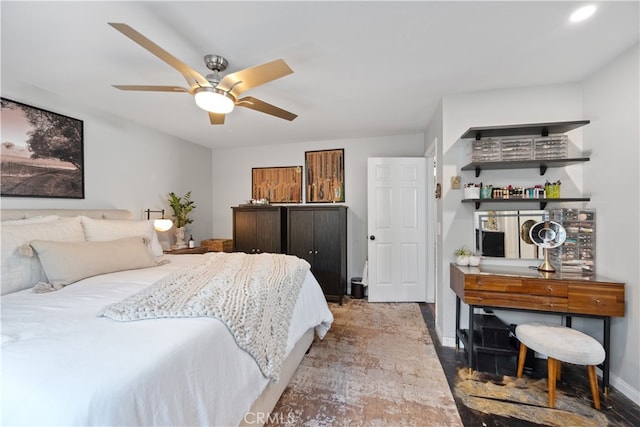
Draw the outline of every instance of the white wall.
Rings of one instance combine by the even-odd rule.
[[[471,204],[462,204],[462,190],[451,190],[450,178],[459,174],[462,178],[462,184],[481,181],[485,185],[532,184],[543,183],[545,179],[563,181],[563,195],[579,195],[582,189],[582,171],[580,165],[563,168],[550,168],[544,177],[540,177],[538,169],[483,171],[478,179],[472,171],[460,171],[465,162],[464,155],[469,140],[461,140],[460,136],[470,127],[575,120],[582,119],[582,91],[579,83],[539,87],[533,87],[466,93],[443,97],[442,122],[442,145],[437,162],[442,174],[442,200],[437,207],[442,229],[442,238],[438,247],[441,271],[439,275],[436,302],[440,316],[436,320],[437,328],[441,331],[443,345],[453,345],[455,336],[455,295],[449,287],[449,264],[453,259],[453,250],[462,246],[473,247],[473,215],[475,207]],[[582,130],[575,130],[568,134],[571,141],[578,147],[582,147]],[[467,309],[463,304],[462,323],[466,322]],[[503,209],[513,209],[513,205],[506,205]],[[492,208],[501,208],[492,204]]]
[[[612,341],[611,362],[612,385],[640,404],[640,269],[640,227],[638,221],[640,217],[640,169],[640,110],[639,101],[640,87],[639,46],[637,45],[584,81],[584,116],[592,121],[584,130],[585,148],[592,151],[591,161],[585,165],[585,186],[591,194],[591,205],[596,207],[597,235],[597,273],[606,277],[626,283],[625,296],[627,302],[625,317],[612,319]]]
[[[81,105],[76,105],[45,91],[31,86],[3,79],[3,97],[72,117],[83,120],[84,134],[85,199],[66,199],[1,197],[2,208],[54,208],[71,209],[118,208],[130,210],[136,218],[142,219],[142,210],[166,208],[168,215],[172,212],[167,201],[168,193],[173,191],[181,195],[190,190],[197,207],[193,212],[194,223],[188,226],[187,233],[192,233],[197,240],[211,237],[212,227],[211,150],[104,114]]]
[[[306,151],[345,148],[345,204],[348,208],[347,238],[348,266],[348,278],[361,276],[367,252],[367,157],[422,157],[424,153],[423,134],[415,134],[387,137],[336,140],[262,146],[258,147],[230,149],[214,149],[213,154],[213,197],[215,202],[213,207],[214,237],[232,238],[232,216],[231,207],[245,202],[251,198],[251,168],[256,167],[267,167],[304,165]]]
[[[636,402],[640,403],[639,339],[640,335],[640,293],[638,287],[640,276],[640,227],[638,223],[640,212],[639,172],[640,156],[639,60],[637,45],[582,83],[458,94],[444,97],[441,114],[435,114],[426,135],[442,133],[442,150],[437,153],[438,175],[443,185],[443,199],[438,205],[438,220],[442,222],[442,239],[437,241],[442,274],[438,276],[436,326],[443,344],[453,346],[455,334],[455,294],[449,288],[449,266],[454,249],[462,245],[473,246],[472,220],[474,208],[471,204],[461,204],[461,190],[450,189],[450,176],[461,175],[463,183],[481,181],[485,184],[500,184],[537,183],[542,179],[561,180],[563,196],[587,194],[592,200],[584,206],[597,209],[597,272],[600,277],[626,282],[626,317],[612,319],[611,370],[611,385]],[[465,162],[463,154],[465,141],[458,139],[470,126],[482,126],[574,120],[591,119],[590,125],[567,133],[572,143],[572,154],[583,153],[591,157],[590,162],[557,169],[551,167],[543,178],[536,170],[517,170],[483,171],[478,179],[473,172],[463,172],[459,169]],[[573,325],[602,341],[602,321],[575,318]],[[549,316],[502,311],[497,313],[508,323],[517,322],[530,317],[543,321]],[[462,323],[466,325],[467,309],[463,304]],[[583,204],[568,204],[575,207]]]

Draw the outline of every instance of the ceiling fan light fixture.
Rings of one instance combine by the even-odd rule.
[[[234,100],[229,95],[224,92],[211,87],[203,87],[197,89],[194,95],[196,104],[201,108],[206,111],[219,114],[226,114],[231,112],[234,107]]]

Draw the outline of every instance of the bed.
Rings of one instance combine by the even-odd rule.
[[[329,329],[333,318],[318,283],[310,272],[306,272],[295,301],[291,303],[291,319],[281,351],[284,359],[275,374],[267,375],[254,354],[239,346],[238,331],[214,317],[168,317],[120,322],[104,315],[106,307],[115,307],[144,293],[175,276],[216,262],[219,253],[196,255],[163,255],[154,259],[155,265],[90,276],[66,285],[36,293],[32,286],[44,280],[39,258],[46,264],[48,254],[38,245],[41,239],[72,241],[71,246],[81,237],[66,229],[80,214],[95,230],[84,229],[84,239],[97,239],[115,255],[128,250],[114,250],[109,236],[122,240],[123,229],[149,225],[144,221],[132,221],[130,212],[118,210],[2,210],[2,217],[2,386],[1,425],[240,425],[263,424],[316,335],[322,337]],[[155,248],[151,236],[142,240],[152,254]],[[37,256],[25,254],[24,247],[38,248]],[[56,226],[64,229],[52,233]]]

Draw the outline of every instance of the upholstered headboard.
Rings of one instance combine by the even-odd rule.
[[[128,220],[133,219],[133,215],[130,211],[121,209],[0,209],[0,221],[11,220],[17,220],[49,215],[57,215],[63,217],[72,217],[82,215],[95,219]]]

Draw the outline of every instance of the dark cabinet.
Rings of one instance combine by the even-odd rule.
[[[234,251],[238,252],[253,253],[286,253],[286,248],[285,230],[286,224],[286,212],[283,207],[273,206],[265,206],[263,207],[233,207],[233,239]]]
[[[343,206],[297,206],[287,208],[287,253],[305,259],[310,263],[312,272],[320,284],[327,299],[328,300],[341,302],[346,288],[347,274],[347,258],[346,249],[347,227],[347,208]]]

